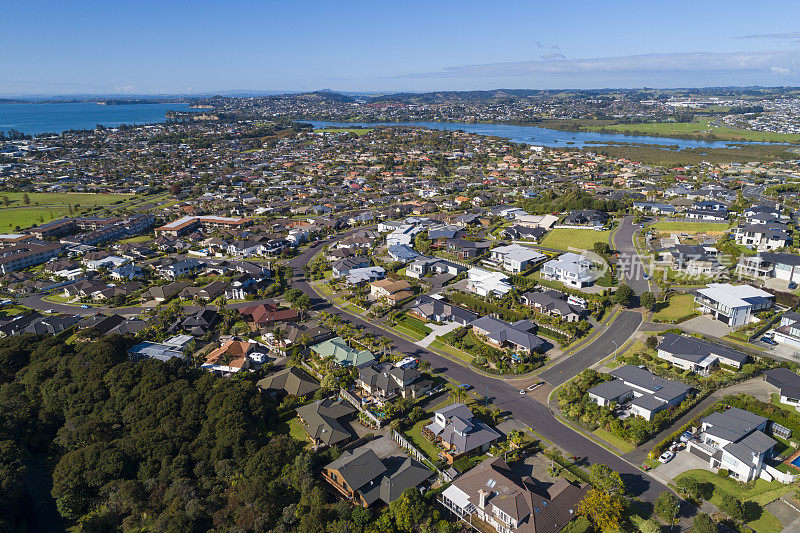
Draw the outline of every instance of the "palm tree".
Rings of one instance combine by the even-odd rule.
[[[456,403],[463,403],[467,397],[467,392],[463,387],[459,386],[452,388],[449,394],[450,398]]]

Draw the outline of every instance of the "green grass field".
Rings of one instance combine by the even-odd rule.
[[[438,339],[436,339],[428,346],[431,348],[436,349],[464,362],[467,364],[471,364],[474,358],[473,356],[456,348],[444,343]]]
[[[673,322],[694,313],[696,306],[693,295],[689,294],[682,294],[671,297],[667,303],[658,303],[653,316],[654,321],[669,322]]]
[[[592,250],[596,241],[607,243],[611,233],[610,230],[598,231],[587,229],[572,229],[560,228],[551,230],[545,237],[541,243],[541,246],[560,250],[568,250],[572,248],[584,250]]]
[[[65,207],[29,207],[25,208],[14,208],[0,209],[0,232],[6,233],[12,231],[17,226],[23,229],[27,228],[35,224],[39,225],[68,215],[68,209]]]
[[[603,128],[621,133],[630,132],[636,132],[645,133],[656,136],[689,135],[701,138],[711,134],[722,140],[735,140],[765,142],[800,142],[800,135],[794,134],[786,134],[771,132],[764,132],[736,129],[723,124],[720,119],[702,119],[696,122],[682,123],[654,123],[632,124],[621,124],[601,126],[591,126],[590,129],[599,129]]]
[[[729,229],[730,225],[723,223],[713,223],[674,221],[664,221],[655,223],[650,227],[654,230],[679,232],[680,231],[702,233],[724,233]]]
[[[133,194],[103,194],[81,193],[38,193],[32,192],[27,194],[30,200],[30,205],[63,206],[69,205],[90,206],[104,206],[113,204],[119,201],[123,201],[135,198]],[[23,198],[25,193],[17,192],[9,192],[7,193],[0,193],[0,199],[5,196],[11,201],[10,206],[14,206],[23,205]]]
[[[132,237],[127,239],[120,240],[118,244],[139,243],[153,241],[153,237],[146,235],[139,235],[141,236]]]

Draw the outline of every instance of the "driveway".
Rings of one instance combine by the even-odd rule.
[[[433,331],[422,339],[416,342],[415,344],[426,349],[436,338],[436,337],[444,335],[460,327],[456,322],[449,322],[448,323],[441,325],[430,323],[425,324]]]
[[[714,319],[709,316],[701,316],[695,317],[679,324],[680,328],[690,332],[698,333],[709,336],[721,338],[734,330],[722,322]]]
[[[637,295],[650,290],[650,284],[648,280],[644,278],[645,271],[637,250],[634,244],[634,235],[640,229],[639,225],[633,224],[634,217],[628,215],[620,222],[619,227],[613,238],[613,248],[619,252],[619,273],[624,282],[634,290]]]
[[[657,475],[666,480],[671,481],[680,474],[689,470],[700,469],[708,470],[708,462],[684,450],[678,452],[674,458],[669,462],[665,464],[660,464],[653,472]]]

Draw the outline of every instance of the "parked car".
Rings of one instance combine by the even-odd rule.
[[[774,346],[778,344],[778,343],[769,337],[766,336],[762,336],[760,340],[765,343],[769,345]]]
[[[683,433],[680,437],[680,442],[685,443],[692,439],[693,435],[689,432],[688,431]]]
[[[540,381],[540,382],[530,385],[527,388],[528,391],[533,391],[544,383]]]
[[[84,304],[80,306],[82,307],[80,308],[87,309],[89,308],[89,305]]]
[[[674,453],[670,451],[666,451],[660,455],[658,459],[659,462],[663,464],[668,462],[672,460],[674,457]]]

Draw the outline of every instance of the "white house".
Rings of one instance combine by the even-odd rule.
[[[595,275],[592,271],[593,263],[585,256],[570,252],[567,252],[555,259],[549,261],[544,264],[541,271],[542,278],[561,282],[565,285],[578,288],[588,286],[594,283],[595,279]]]
[[[514,273],[520,273],[545,258],[545,255],[531,248],[517,244],[510,244],[512,245],[498,247],[491,250],[491,255],[488,264],[495,265],[507,271]]]
[[[481,296],[487,296],[492,294],[498,297],[502,297],[512,290],[512,286],[509,282],[509,278],[504,274],[498,272],[488,271],[478,268],[473,268],[468,269],[467,276],[467,290],[475,293]]]
[[[746,325],[751,321],[753,313],[769,309],[773,306],[774,295],[763,290],[747,285],[732,285],[728,283],[713,283],[704,288],[698,290],[694,300],[700,307],[701,313],[708,314],[732,327],[736,327]]]

